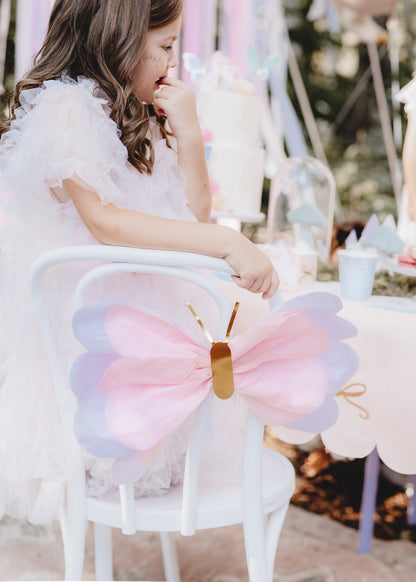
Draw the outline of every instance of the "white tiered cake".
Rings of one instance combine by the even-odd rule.
[[[259,101],[254,92],[254,86],[249,82],[237,77],[235,70],[221,53],[216,53],[211,64],[211,68],[198,78],[198,90],[197,99],[198,113],[205,140],[208,167],[213,195],[213,210],[219,213],[226,213],[248,220],[256,218],[260,215],[264,175],[265,152],[259,141]]]

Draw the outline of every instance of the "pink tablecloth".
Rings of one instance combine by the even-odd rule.
[[[335,425],[321,435],[324,444],[331,452],[351,458],[361,458],[367,455],[377,446],[378,453],[383,462],[393,470],[406,474],[416,474],[416,301],[411,299],[372,296],[367,302],[345,301],[340,315],[353,323],[358,328],[358,336],[348,341],[360,357],[359,369],[338,397],[339,417]],[[308,442],[314,435],[274,427],[277,436],[283,440],[294,443]],[[339,286],[333,283],[320,283],[313,290],[322,290],[339,293]]]

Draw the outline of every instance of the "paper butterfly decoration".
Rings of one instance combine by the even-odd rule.
[[[80,443],[94,456],[114,459],[111,476],[117,484],[139,479],[149,462],[176,428],[197,408],[212,388],[213,373],[230,377],[230,358],[226,359],[226,372],[211,365],[210,350],[175,325],[134,305],[111,303],[87,304],[75,314],[73,324],[75,335],[88,351],[76,360],[71,370],[71,386],[79,402],[75,420],[75,433]],[[260,319],[248,330],[225,343],[232,356],[233,383],[236,393],[245,400],[252,412],[267,425],[286,426],[310,432],[320,432],[335,423],[338,411],[334,396],[354,372],[358,364],[355,352],[341,341],[356,334],[354,326],[336,315],[343,303],[335,296],[327,293],[311,293],[289,301]]]
[[[271,54],[266,57],[262,64],[259,53],[254,47],[250,46],[248,50],[248,58],[250,65],[250,73],[258,76],[262,80],[268,80],[271,72],[275,67],[278,61],[279,57],[275,54]]]

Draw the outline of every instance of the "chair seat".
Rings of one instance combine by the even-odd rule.
[[[213,488],[206,488],[202,482],[199,487],[196,520],[196,529],[208,529],[241,523],[243,518],[242,509],[242,490],[241,483],[230,484]],[[181,531],[182,501],[182,485],[177,485],[168,490],[166,494],[159,496],[142,497],[135,500],[136,516],[136,528],[140,531]],[[263,451],[263,513],[267,514],[288,502],[293,493],[295,484],[295,475],[293,466],[288,459],[281,454],[266,448]],[[87,501],[87,520],[96,521],[108,526],[121,528],[121,518],[120,505],[117,494],[98,499],[89,497]]]

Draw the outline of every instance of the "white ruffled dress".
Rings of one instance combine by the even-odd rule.
[[[151,176],[141,174],[128,163],[126,148],[119,139],[119,130],[109,116],[108,102],[93,80],[80,78],[76,81],[64,76],[58,80],[46,81],[42,87],[23,91],[20,97],[21,104],[10,130],[0,140],[1,226],[0,230],[2,383],[0,393],[0,516],[6,513],[16,517],[26,517],[34,523],[46,523],[56,518],[63,500],[64,488],[68,476],[64,442],[44,352],[37,331],[28,290],[28,274],[33,260],[44,251],[67,245],[98,244],[83,223],[70,198],[64,203],[58,201],[66,198],[62,180],[70,178],[97,193],[103,204],[112,203],[118,207],[176,219],[195,220],[187,205],[184,183],[175,152],[161,138],[155,139],[157,128],[155,123],[151,130],[155,152],[155,167]],[[135,284],[132,298],[132,281],[137,282],[137,275],[130,275],[124,282],[105,284],[111,299],[133,300],[176,321],[197,335],[201,332],[186,307],[186,301],[191,300],[200,315],[211,318],[211,302],[190,284],[163,284],[163,276],[140,275],[140,290]],[[71,313],[68,298],[80,267],[55,267],[50,280],[52,290],[48,298],[53,313],[57,313],[56,338],[64,366],[69,368],[81,348],[69,334]],[[182,476],[185,447],[184,433],[174,435],[137,486],[137,494],[164,492]],[[90,458],[88,487],[92,495],[101,496],[112,488],[107,468],[112,464]],[[230,460],[223,458],[223,468]]]

